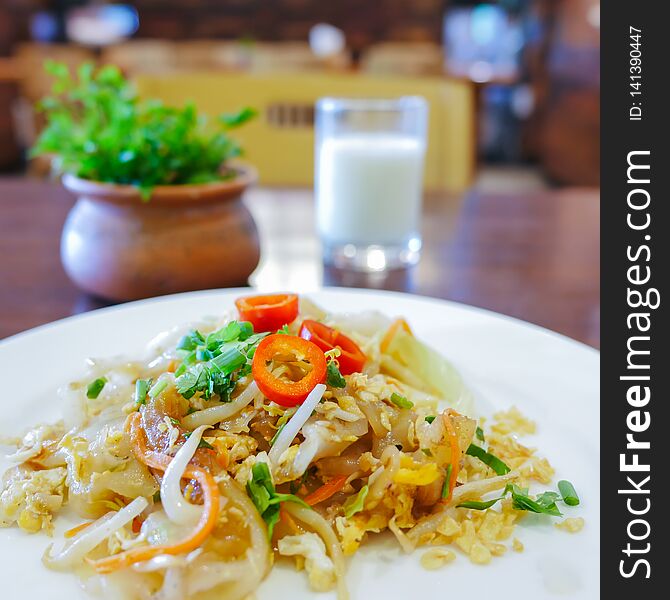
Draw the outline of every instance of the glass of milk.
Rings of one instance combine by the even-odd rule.
[[[317,226],[323,245],[325,263],[336,267],[367,271],[381,271],[415,264],[419,259],[421,247],[420,227],[424,158],[426,146],[427,103],[422,97],[403,97],[395,99],[322,98],[317,102],[315,119],[316,137],[315,181]]]

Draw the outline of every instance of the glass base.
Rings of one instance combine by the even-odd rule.
[[[421,246],[421,239],[417,237],[412,237],[405,244],[395,245],[382,245],[378,244],[362,245],[350,243],[344,244],[336,244],[324,242],[323,247],[324,264],[339,268],[365,272],[380,272],[388,270],[405,268],[417,264],[420,258]]]

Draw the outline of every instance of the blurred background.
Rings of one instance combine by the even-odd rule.
[[[296,147],[311,125],[313,98],[344,88],[352,90],[357,86],[372,94],[389,79],[396,80],[395,89],[434,89],[433,112],[448,110],[460,127],[446,128],[445,135],[471,135],[472,139],[459,140],[460,152],[476,154],[480,166],[533,167],[527,174],[557,185],[597,185],[599,173],[599,2],[595,0],[504,0],[492,3],[463,0],[397,0],[320,2],[316,0],[137,0],[128,4],[80,0],[3,0],[0,4],[0,167],[4,171],[25,167],[24,154],[40,126],[32,111],[32,104],[49,90],[50,82],[39,66],[46,56],[74,65],[86,59],[115,63],[153,92],[158,76],[163,97],[176,100],[187,96],[203,107],[235,102],[235,98],[220,99],[232,85],[246,87],[240,93],[251,106],[263,107],[262,135],[273,141],[279,134]],[[249,158],[258,165],[266,184],[308,183],[312,175],[311,156],[297,157],[294,168],[266,164],[252,145]],[[429,170],[427,184],[433,187],[462,187],[468,184],[473,165],[463,161],[456,172],[439,178]],[[181,84],[194,73],[203,74],[189,90]],[[267,86],[254,86],[247,76],[267,77]],[[278,72],[295,75],[298,90],[287,77],[272,78]],[[446,95],[461,92],[451,103]],[[449,146],[434,152],[449,153]],[[462,125],[473,121],[472,130]]]
[[[123,3],[77,0],[0,0],[0,172],[13,181],[3,194],[21,196],[20,178],[47,178],[48,165],[25,158],[42,125],[33,107],[52,85],[40,65],[49,57],[74,66],[87,60],[118,65],[137,85],[140,93],[180,105],[192,99],[202,111],[214,113],[247,104],[258,109],[260,117],[239,133],[248,160],[260,171],[260,186],[250,207],[262,233],[263,260],[251,282],[262,287],[308,287],[325,283],[399,289],[464,301],[540,323],[597,346],[599,335],[598,291],[599,143],[599,0],[501,0],[495,3],[466,0],[337,0],[139,0]],[[291,242],[278,239],[274,230],[281,218],[275,204],[292,205],[313,185],[313,104],[320,96],[396,96],[418,94],[429,102],[430,116],[424,182],[432,221],[427,226],[424,258],[416,273],[362,282],[353,275],[333,275],[304,256],[312,251],[311,216],[285,227]],[[3,208],[4,231],[23,226],[22,218]],[[73,311],[84,310],[91,302],[66,294],[63,306],[75,298]],[[31,315],[5,330],[6,334],[37,323]],[[30,284],[18,279],[14,283],[30,294]],[[2,254],[13,252],[7,233]],[[293,275],[281,273],[289,256]],[[4,261],[9,278],[17,267]]]

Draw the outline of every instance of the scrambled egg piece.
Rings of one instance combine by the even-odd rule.
[[[335,521],[336,530],[341,540],[341,546],[345,555],[352,555],[358,550],[367,532],[371,532],[378,533],[387,527],[388,523],[388,516],[380,513],[369,514],[361,513],[349,519],[342,517],[337,517]]]
[[[303,534],[287,536],[280,539],[278,543],[279,554],[286,556],[303,556],[305,560],[305,567],[307,571],[310,585],[314,591],[323,592],[331,590],[336,582],[336,575],[333,561],[328,557],[324,543],[318,535],[312,532],[308,532]]]
[[[440,477],[440,473],[437,464],[432,462],[423,464],[415,462],[404,454],[401,460],[401,466],[395,474],[393,479],[395,483],[405,484],[419,486],[427,485],[434,482]]]
[[[0,496],[0,526],[9,526],[16,522],[20,528],[29,533],[35,533],[43,529],[50,533],[53,529],[52,520],[53,514],[61,508],[64,502],[65,490],[66,469],[62,467],[52,469],[36,470],[20,467],[16,467],[6,473],[3,483],[3,490]]]

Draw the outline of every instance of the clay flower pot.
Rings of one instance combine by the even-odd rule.
[[[132,186],[103,183],[85,180],[69,175],[63,176],[63,185],[78,198],[66,219],[61,240],[61,258],[66,271],[75,284],[89,293],[112,300],[129,300],[183,291],[243,285],[258,263],[260,254],[257,230],[251,215],[242,202],[242,194],[256,179],[255,171],[247,167],[237,170],[237,176],[229,181],[191,185],[157,186],[149,202],[142,202],[139,192]]]

